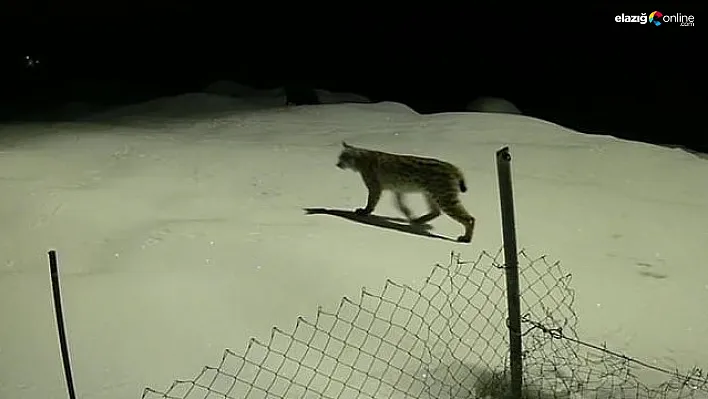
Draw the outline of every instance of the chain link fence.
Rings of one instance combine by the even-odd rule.
[[[165,392],[146,388],[141,398],[193,399],[198,398],[260,399],[273,398],[429,398],[444,399],[503,398],[508,396],[509,368],[509,335],[505,294],[503,257],[500,250],[494,254],[482,252],[475,261],[465,261],[453,252],[448,263],[435,265],[421,288],[415,288],[388,280],[380,292],[362,291],[356,300],[343,298],[335,310],[319,309],[313,321],[299,317],[293,332],[274,327],[267,342],[251,338],[243,355],[227,349],[217,367],[204,367],[195,379],[175,381]],[[667,371],[581,340],[576,335],[577,317],[573,309],[574,293],[570,286],[571,276],[562,270],[559,263],[548,263],[545,257],[531,258],[523,250],[519,254],[523,340],[523,398],[708,398],[708,379],[702,370],[695,368],[684,373]],[[643,384],[635,373],[643,368],[663,373],[665,382],[654,386]]]

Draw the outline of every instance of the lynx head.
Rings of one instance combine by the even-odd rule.
[[[343,141],[342,144],[343,148],[339,156],[337,164],[336,164],[338,168],[346,170],[346,169],[357,170],[356,164],[359,150]]]

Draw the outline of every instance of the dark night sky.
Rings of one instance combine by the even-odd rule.
[[[656,4],[647,6],[591,5],[520,7],[512,3],[496,6],[468,4],[444,7],[400,5],[393,3],[352,4],[346,8],[299,7],[283,8],[276,3],[246,9],[241,5],[190,8],[176,3],[140,2],[88,7],[85,2],[72,1],[41,9],[21,2],[7,3],[0,19],[2,35],[14,38],[3,56],[4,118],[28,118],[28,110],[44,109],[67,101],[124,103],[200,89],[216,80],[233,80],[261,87],[286,86],[292,94],[312,87],[358,92],[373,99],[404,102],[420,112],[461,111],[467,102],[483,94],[511,99],[524,113],[587,132],[616,132],[617,136],[659,143],[680,143],[708,153],[708,145],[699,111],[705,110],[706,87],[702,17],[695,7]],[[697,20],[695,27],[619,24],[614,21],[614,15],[648,13],[656,9],[666,14],[693,14]],[[28,70],[21,63],[24,53],[40,58],[40,67]]]

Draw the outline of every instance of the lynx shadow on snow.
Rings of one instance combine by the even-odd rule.
[[[359,223],[397,231],[410,234],[431,238],[440,239],[453,242],[458,242],[457,240],[428,232],[433,227],[428,224],[410,224],[406,219],[400,218],[380,216],[372,214],[366,215],[361,215],[349,210],[321,208],[304,208],[306,215],[322,215],[322,214],[340,217],[352,221]]]

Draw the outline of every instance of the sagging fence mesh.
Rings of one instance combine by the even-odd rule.
[[[446,265],[436,265],[421,288],[417,289],[388,280],[380,293],[363,290],[357,300],[343,299],[335,311],[319,309],[313,321],[299,317],[293,332],[273,328],[268,342],[251,339],[243,356],[226,349],[218,367],[205,367],[194,380],[175,381],[164,393],[147,388],[142,398],[230,398],[327,398],[434,398],[438,399],[501,398],[507,394],[509,349],[503,261],[501,251],[494,254],[483,252],[475,261],[463,261],[454,253]],[[671,373],[578,339],[576,335],[577,317],[573,310],[574,293],[570,286],[571,276],[563,271],[558,263],[548,263],[545,257],[531,258],[522,250],[519,255],[523,337],[524,398],[708,398],[708,378],[697,367],[685,373]],[[635,372],[648,368],[664,373],[664,383],[654,386],[644,385]]]

